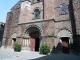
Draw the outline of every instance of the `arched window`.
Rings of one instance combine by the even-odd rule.
[[[16,15],[16,21],[14,22],[18,22],[19,20],[19,15]]]
[[[61,14],[66,14],[66,6],[67,5],[63,4],[59,7],[61,7]]]
[[[34,12],[35,19],[39,19],[40,17],[40,13],[39,9],[36,9]]]

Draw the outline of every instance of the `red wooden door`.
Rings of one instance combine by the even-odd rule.
[[[30,50],[33,51],[38,51],[39,49],[39,33],[38,32],[34,32],[31,34],[30,43]]]
[[[30,38],[30,51],[35,51],[35,39],[34,38]]]
[[[69,41],[68,40],[70,39],[66,38],[63,38],[62,41],[62,49],[63,53],[67,53],[68,55],[69,51]]]

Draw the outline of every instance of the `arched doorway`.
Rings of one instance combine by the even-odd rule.
[[[69,54],[69,41],[71,37],[71,33],[67,30],[61,30],[58,34],[59,39],[60,38],[62,46],[62,52],[65,53]]]
[[[17,34],[15,33],[11,36],[12,40],[12,46],[13,48],[16,43],[16,38]]]
[[[62,52],[65,53],[69,54],[69,38],[67,37],[62,37],[60,38],[62,41]]]
[[[37,27],[33,26],[31,27],[29,27],[26,32],[30,37],[29,39],[30,41],[30,50],[33,51],[39,51],[40,42],[40,38],[41,32],[40,31]]]

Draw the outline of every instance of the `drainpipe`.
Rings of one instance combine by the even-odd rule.
[[[44,0],[43,1],[43,20],[44,18]]]
[[[74,14],[74,10],[73,7],[74,9],[73,4],[73,0],[69,0],[69,15],[71,20],[71,24],[73,36],[73,39],[74,49],[78,50],[78,45],[77,44],[78,42],[76,36],[77,38],[76,27],[75,18]]]

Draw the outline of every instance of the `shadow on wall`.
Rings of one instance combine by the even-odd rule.
[[[62,53],[62,47],[60,41],[57,45],[57,47],[54,46],[51,52],[51,54],[55,54],[60,53],[58,54]]]
[[[79,51],[76,49],[75,51],[74,47],[75,49],[74,44],[70,43],[69,46],[69,53],[63,53],[66,52],[67,48],[66,47],[62,47],[62,44],[59,42],[57,45],[57,47],[53,47],[53,48],[51,52],[51,54],[70,54],[79,55]],[[64,48],[64,52],[63,50]],[[67,52],[68,52],[68,51],[67,50]]]

